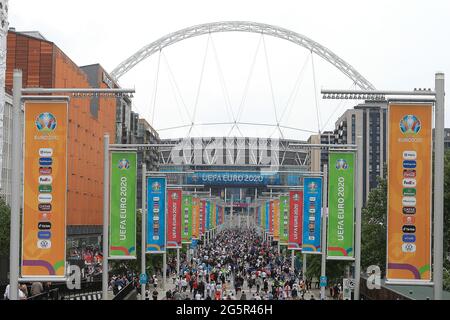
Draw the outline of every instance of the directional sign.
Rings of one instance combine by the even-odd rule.
[[[140,274],[140,284],[146,284],[148,280],[148,278],[146,274]]]
[[[326,287],[327,285],[327,277],[325,276],[321,276],[320,279],[320,287]]]

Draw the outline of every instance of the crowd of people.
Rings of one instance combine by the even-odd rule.
[[[196,254],[191,257],[182,256],[182,262],[180,266],[181,276],[173,278],[174,289],[166,291],[165,299],[172,300],[287,300],[318,299],[311,290],[312,282],[304,279],[301,271],[292,268],[291,259],[279,254],[277,248],[271,247],[269,243],[264,243],[261,236],[251,229],[228,229],[221,232],[212,240],[197,248]],[[153,289],[152,298],[156,300],[159,297],[155,285]],[[170,263],[169,269],[174,273],[173,266]]]

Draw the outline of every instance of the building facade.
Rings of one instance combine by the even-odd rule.
[[[68,235],[75,236],[92,237],[92,241],[97,241],[101,231],[103,206],[103,134],[109,133],[111,140],[115,141],[116,123],[116,107],[115,98],[72,98],[69,105],[68,163],[68,190],[67,213]],[[17,32],[13,28],[8,32],[7,47],[6,91],[12,92],[13,70],[18,69],[23,71],[23,87],[60,88],[93,88],[92,79],[61,50],[53,43],[49,41],[38,32]]]

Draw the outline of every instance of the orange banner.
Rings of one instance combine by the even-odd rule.
[[[23,277],[65,277],[66,252],[65,248],[66,242],[67,154],[68,118],[68,102],[36,101],[27,101],[25,105],[24,168],[24,203],[22,241],[22,267],[21,272]]]
[[[387,260],[387,280],[393,282],[414,283],[431,281],[431,215],[432,153],[432,104],[406,104],[394,103],[389,105],[388,191]]]
[[[277,199],[273,201],[274,227],[274,234],[273,236],[275,241],[279,241],[280,237],[280,213],[280,201],[281,200]]]
[[[192,238],[195,239],[199,239],[199,228],[200,208],[200,199],[194,197],[192,201]]]

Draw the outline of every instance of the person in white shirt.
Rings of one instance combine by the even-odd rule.
[[[8,284],[5,290],[4,295],[4,299],[6,300],[10,300],[10,284]],[[21,300],[26,300],[27,298],[27,297],[23,291],[18,288],[18,299]]]
[[[201,295],[198,291],[197,294],[195,296],[195,300],[201,300]]]

